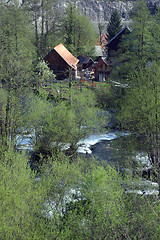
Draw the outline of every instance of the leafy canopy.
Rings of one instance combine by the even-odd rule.
[[[64,43],[68,49],[70,51],[77,56],[80,55],[88,55],[92,53],[94,48],[97,36],[95,29],[93,25],[89,19],[84,15],[80,14],[75,6],[71,3],[70,2],[66,9],[65,16],[60,20],[62,20],[60,34],[63,35],[64,39]]]
[[[82,91],[84,92],[76,93],[72,92],[72,99],[71,104],[67,101],[60,102],[55,104],[54,103],[43,101],[45,100],[36,99],[32,102],[31,113],[29,119],[29,125],[35,127],[36,139],[36,147],[42,151],[47,151],[51,152],[55,148],[63,147],[67,144],[73,148],[77,148],[78,141],[84,137],[89,133],[99,129],[103,124],[106,124],[105,119],[102,119],[101,116],[97,116],[98,111],[95,105],[96,103],[94,94],[88,89]]]

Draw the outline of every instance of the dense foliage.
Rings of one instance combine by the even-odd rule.
[[[144,138],[153,165],[159,181],[160,172],[159,159],[159,129],[160,125],[159,116],[159,48],[159,25],[159,18],[158,14],[153,20],[143,4],[138,5],[139,12],[133,13],[136,23],[131,34],[122,49],[124,65],[122,74],[121,66],[117,69],[119,76],[123,76],[120,81],[128,84],[128,88],[120,90],[106,83],[94,89],[88,86],[74,90],[70,82],[69,95],[64,99],[54,96],[52,86],[54,76],[43,62],[37,63],[37,57],[43,55],[46,50],[47,42],[54,32],[55,26],[51,21],[52,31],[44,31],[45,23],[51,19],[51,1],[40,1],[28,1],[27,9],[30,16],[34,17],[34,30],[30,18],[25,14],[24,9],[14,5],[0,4],[0,79],[2,87],[0,91],[0,236],[1,240],[38,239],[60,240],[77,239],[101,239],[158,239],[160,234],[159,220],[160,208],[158,196],[139,195],[134,192],[135,188],[133,182],[139,183],[139,176],[136,180],[135,174],[123,174],[106,163],[102,166],[102,162],[88,155],[77,155],[76,151],[81,139],[105,126],[108,120],[97,107],[105,108],[110,106],[119,110],[121,126],[131,131],[140,133]],[[66,43],[76,53],[86,53],[90,47],[92,42],[86,42],[87,34],[92,34],[92,29],[85,18],[77,13],[75,7],[69,4],[62,26],[67,29],[63,36]],[[18,138],[24,135],[29,136],[33,141],[32,149],[23,153],[22,148],[18,148]],[[41,32],[37,30],[38,19],[40,12],[42,17]],[[132,194],[127,191],[129,185]],[[57,29],[60,33],[60,25]],[[46,89],[41,85],[47,85]],[[47,91],[49,88],[52,92]]]
[[[112,12],[110,20],[107,27],[108,39],[111,40],[122,28],[121,21],[121,17],[117,9],[116,9]]]
[[[79,13],[75,6],[76,5],[69,4],[67,8],[66,9],[65,15],[62,19],[62,26],[60,27],[60,31],[63,36],[65,44],[70,51],[77,56],[80,55],[87,55],[92,56],[94,52],[94,47],[96,42],[97,36],[95,29],[91,21],[84,15]]]
[[[132,31],[124,41],[121,49],[122,63],[118,65],[117,72],[121,79],[121,81],[128,84],[125,97],[121,101],[119,114],[119,118],[123,127],[133,132],[137,132],[145,136],[145,144],[148,149],[148,154],[156,176],[159,183],[160,170],[159,159],[159,132],[160,128],[159,111],[159,62],[159,48],[156,47],[159,45],[159,29],[159,13],[155,16],[151,16],[144,1],[141,1],[135,5],[135,9],[132,13],[133,20]]]
[[[98,112],[94,95],[90,90],[84,89],[83,91],[78,93],[71,90],[70,102],[64,101],[58,103],[48,102],[46,100],[33,97],[30,103],[31,107],[29,111],[30,113],[26,118],[27,120],[26,125],[31,128],[35,129],[35,139],[34,139],[36,151],[40,153],[50,153],[59,149],[64,148],[67,146],[71,148],[71,152],[77,149],[79,140],[85,137],[88,133],[93,132],[97,132],[106,125],[107,119],[103,119]]]
[[[30,87],[33,86],[32,63],[34,60],[35,49],[34,45],[32,29],[31,25],[23,9],[20,9],[13,5],[9,5],[8,7],[1,5],[0,8],[0,16],[1,14],[0,23],[0,65],[1,69],[0,74],[0,81],[4,88],[0,90],[1,91],[0,108],[1,115],[0,118],[0,129],[1,134],[0,138],[3,146],[7,146],[8,142],[10,138],[14,140],[18,132],[18,128],[22,125],[22,108],[24,100],[28,92]]]
[[[37,57],[44,57],[46,53],[61,42],[66,46],[69,51],[77,56],[81,54],[89,54],[93,53],[93,51],[97,36],[95,29],[91,21],[84,15],[79,12],[74,3],[70,2],[66,4],[66,9],[63,11],[57,10],[56,6],[57,2],[56,0],[38,0],[34,1],[30,0],[25,2],[23,6],[27,10],[33,21],[35,37],[35,43],[37,50]]]
[[[118,172],[109,166],[105,170],[102,166],[97,166],[90,160],[89,162],[79,158],[75,163],[70,163],[64,155],[48,159],[48,163],[41,168],[41,175],[39,176],[32,171],[27,163],[27,158],[22,154],[15,153],[10,148],[1,159],[0,166],[1,171],[0,180],[1,189],[0,208],[1,213],[0,218],[0,229],[1,239],[45,239],[130,239],[158,239],[159,233],[159,216],[160,210],[159,201],[155,198],[140,197],[124,194],[121,184],[122,180]]]

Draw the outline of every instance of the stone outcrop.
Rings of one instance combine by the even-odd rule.
[[[69,1],[71,1],[78,7],[79,11],[87,16],[93,22],[97,29],[98,29],[98,23],[99,23],[105,27],[104,31],[106,31],[106,28],[111,15],[114,9],[118,10],[122,18],[122,24],[126,26],[128,26],[129,22],[130,22],[129,13],[132,8],[133,8],[135,1],[129,0],[119,0],[121,1],[115,0],[57,0],[57,2],[53,1],[54,8],[56,7],[60,15],[63,14],[64,11]],[[153,14],[155,10],[158,6],[160,9],[160,0],[146,0],[149,8],[150,9]],[[19,1],[23,5],[28,0],[16,0]]]
[[[99,21],[101,22],[106,21],[104,22],[109,21],[111,14],[114,9],[117,9],[120,13],[122,17],[122,19],[127,20],[129,20],[129,10],[131,10],[133,6],[133,2],[129,1],[125,2],[121,1],[102,1],[92,0],[88,0],[86,1],[77,1],[77,3],[76,3],[80,11],[81,12],[88,16],[92,21]]]
[[[95,0],[76,0],[75,3],[81,13],[85,14],[94,24],[97,28],[98,24],[99,23],[100,23],[105,26],[108,22],[110,18],[111,14],[114,9],[117,9],[119,12],[122,18],[122,22],[127,26],[130,19],[129,18],[129,12],[133,7],[133,2],[131,1],[125,1],[127,2],[121,1],[115,1]],[[67,4],[66,0],[59,0],[57,6],[58,9],[62,12],[65,8]]]
[[[121,1],[113,0],[115,1],[109,0],[76,0],[72,2],[75,3],[81,13],[85,14],[92,21],[97,28],[98,24],[99,23],[100,23],[106,27],[107,25],[113,10],[116,9],[118,10],[122,18],[122,21],[123,25],[128,26],[129,22],[130,22],[129,13],[132,8],[133,8],[135,1]],[[153,13],[156,8],[160,6],[160,0],[146,0],[149,8],[152,13]],[[58,0],[57,7],[62,13],[65,8],[66,6],[68,1],[66,0]]]

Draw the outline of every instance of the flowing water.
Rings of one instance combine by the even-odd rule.
[[[96,160],[99,165],[103,165],[104,167],[108,164],[115,168],[123,174],[129,174],[133,177],[133,181],[129,183],[127,187],[126,186],[126,191],[141,194],[158,194],[158,184],[153,182],[148,179],[142,179],[143,173],[149,171],[147,170],[151,167],[149,159],[143,143],[143,139],[142,139],[135,135],[129,134],[131,133],[114,130],[109,131],[105,130],[107,131],[97,134],[92,134],[85,138],[86,139],[81,139],[78,143],[79,146],[77,152],[80,154],[90,155],[94,156]],[[33,150],[33,144],[32,140],[34,134],[27,135],[22,136],[24,137],[18,136],[17,139],[19,149],[24,149],[29,152]],[[137,178],[134,176],[140,176]]]
[[[104,167],[108,164],[117,169],[120,173],[125,174],[129,174],[132,179],[125,188],[125,192],[136,193],[142,195],[147,195],[158,194],[158,184],[154,182],[147,178],[147,173],[146,178],[142,178],[143,174],[148,172],[151,166],[147,153],[145,149],[145,145],[143,143],[143,139],[136,135],[133,135],[127,132],[118,131],[116,130],[111,131],[107,131],[102,134],[97,134],[91,135],[87,138],[80,141],[81,147],[77,148],[79,153],[92,154],[96,159],[99,164],[104,166]]]
[[[143,145],[143,139],[139,139],[139,136],[134,136],[127,132],[113,130],[111,131],[106,131],[100,134],[93,134],[85,138],[80,140],[78,144],[79,146],[77,152],[80,154],[84,154],[88,157],[89,156],[94,156],[98,164],[105,166],[109,164],[118,170],[122,174],[126,174],[130,175],[129,181],[122,183],[125,193],[129,194],[148,195],[158,195],[158,184],[150,180],[141,177],[143,170],[151,167],[147,154]],[[74,198],[75,194],[81,198],[82,198],[80,189],[71,188],[65,195],[62,201],[59,205],[58,210],[56,207],[56,202],[52,199],[47,200],[44,204],[44,209],[41,214],[48,219],[53,219],[54,213],[56,208],[58,212],[62,217],[63,216],[66,205],[71,202],[78,201]],[[17,137],[17,141],[19,145],[19,149],[24,149],[29,152],[33,150],[33,143],[32,141],[34,134],[22,136]]]

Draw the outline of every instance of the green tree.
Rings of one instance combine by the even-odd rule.
[[[2,83],[3,88],[1,92],[3,92],[3,98],[1,102],[2,106],[3,115],[1,115],[1,127],[0,125],[1,133],[1,143],[7,146],[7,142],[11,140],[10,139],[14,140],[22,122],[22,117],[21,112],[25,97],[29,88],[33,84],[32,67],[32,62],[34,58],[34,48],[32,36],[32,29],[30,26],[29,21],[24,11],[16,6],[12,5],[6,6],[1,4],[0,9],[1,18],[0,21],[0,36],[1,34],[0,43],[0,63],[1,69],[0,76],[0,80],[3,84]]]
[[[116,9],[112,12],[111,17],[107,26],[107,31],[109,40],[113,38],[122,28],[121,21],[121,17],[117,9]]]
[[[122,75],[122,81],[129,83],[129,88],[125,90],[126,95],[121,102],[121,109],[119,114],[122,125],[129,130],[133,132],[137,132],[145,137],[145,142],[146,148],[158,182],[160,186],[159,141],[159,128],[160,124],[159,119],[159,81],[160,77],[159,72],[159,59],[158,55],[159,51],[156,47],[157,46],[156,41],[153,37],[154,36],[152,26],[153,28],[153,23],[158,30],[157,23],[159,22],[153,21],[149,13],[145,2],[141,1],[136,5],[135,10],[139,10],[133,13],[134,19],[134,27],[133,31],[129,36],[130,40],[127,44],[128,48],[124,54],[125,64],[126,68],[125,69],[124,75]],[[121,65],[120,69],[123,67]],[[131,38],[133,39],[131,42]],[[160,187],[159,192],[160,194]]]
[[[124,177],[122,178],[118,172],[108,165],[104,168],[95,164],[90,157],[90,162],[77,156],[77,161],[71,162],[67,157],[62,154],[47,159],[47,164],[44,164],[39,175],[30,169],[27,157],[23,154],[15,153],[11,148],[1,156],[0,167],[1,171],[0,180],[0,209],[1,213],[0,218],[0,232],[2,240],[16,239],[50,239],[108,239],[158,239],[160,230],[159,223],[160,204],[157,197],[140,196],[133,194],[132,195],[124,193],[123,184],[128,185]]]
[[[97,109],[95,106],[95,99],[94,95],[89,89],[85,90],[81,93],[78,94],[73,91],[72,94],[72,102],[70,105],[69,101],[65,102],[60,102],[57,104],[50,103],[43,100],[38,99],[33,102],[31,109],[31,114],[29,122],[29,125],[34,127],[36,132],[36,145],[39,150],[37,151],[44,153],[50,153],[56,149],[62,148],[69,144],[70,150],[74,152],[76,150],[78,141],[85,137],[89,133],[97,130],[101,127],[101,123],[105,122],[106,125],[105,119],[99,118],[99,124],[97,124],[98,119],[97,114]]]
[[[132,81],[134,80],[134,83],[131,88],[127,90],[124,98],[121,105],[121,109],[119,115],[119,119],[121,120],[122,126],[126,128],[132,132],[137,132],[143,136],[144,136],[144,144],[146,149],[155,173],[157,177],[156,178],[160,186],[160,176],[159,153],[159,145],[160,141],[159,136],[160,125],[159,112],[159,103],[160,105],[159,98],[160,94],[159,89],[160,70],[154,61],[153,66],[149,66],[145,71],[138,72],[140,73],[134,74]]]
[[[122,196],[123,190],[120,184],[121,178],[115,170],[108,165],[105,170],[103,167],[97,166],[91,160],[89,161],[84,160],[78,158],[76,162],[69,163],[67,159],[61,156],[61,161],[55,161],[45,168],[44,177],[48,179],[48,187],[46,186],[48,190],[48,196],[51,200],[54,199],[54,205],[56,208],[54,210],[51,203],[47,210],[52,209],[52,219],[56,226],[59,232],[58,236],[61,239],[114,239],[123,239],[123,231],[126,225],[126,219],[123,211],[124,207]]]
[[[0,201],[0,209],[1,213],[0,218],[0,234],[2,240],[15,239],[37,239],[44,238],[45,228],[45,222],[39,215],[45,200],[46,193],[45,188],[43,188],[35,178],[36,176],[34,172],[32,172],[28,164],[28,160],[24,154],[15,153],[11,148],[0,156],[1,159],[0,164],[1,173],[0,178],[0,186],[1,184],[0,193],[1,196]]]
[[[64,39],[64,43],[69,50],[75,55],[84,54],[88,55],[92,53],[95,45],[97,35],[95,30],[90,20],[84,15],[80,14],[75,6],[71,3],[70,2],[68,6],[66,9],[65,15],[63,19],[62,20],[62,26],[59,34],[63,34]]]
[[[35,38],[35,42],[37,53],[37,58],[41,57],[42,59],[48,51],[48,47],[53,46],[53,38],[55,38],[56,26],[56,24],[60,16],[58,15],[60,15],[55,9],[56,4],[56,0],[30,0],[24,2],[23,7],[29,14],[32,20],[32,23],[34,27]],[[52,42],[48,41],[51,37],[52,35]]]
[[[42,62],[41,60],[38,64],[37,68],[38,72],[38,76],[39,84],[50,84],[50,85],[52,84],[54,79],[55,79],[55,74],[54,76],[53,71],[51,71],[47,65],[44,60]]]
[[[145,70],[146,66],[149,62],[154,61],[158,59],[159,51],[156,44],[158,44],[156,34],[159,35],[158,26],[158,22],[157,17],[151,15],[147,7],[146,2],[142,1],[135,3],[135,6],[131,14],[132,19],[132,23],[130,25],[131,33],[126,36],[121,43],[118,58],[118,60],[121,64],[116,68],[117,72],[113,70],[113,75],[124,83],[128,83],[131,81],[133,72],[138,71]]]

